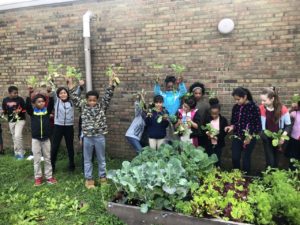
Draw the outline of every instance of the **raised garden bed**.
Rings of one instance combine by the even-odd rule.
[[[108,212],[115,215],[129,225],[188,225],[247,225],[247,223],[241,223],[229,221],[225,221],[220,219],[215,219],[197,218],[173,212],[167,211],[155,210],[151,210],[147,213],[141,213],[139,207],[127,205],[112,202],[108,202]]]

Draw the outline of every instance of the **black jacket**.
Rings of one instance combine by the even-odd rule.
[[[26,109],[31,118],[31,129],[32,137],[33,139],[37,139],[42,141],[48,139],[50,136],[51,125],[50,124],[50,115],[52,111],[54,106],[54,102],[52,97],[50,97],[48,103],[47,107],[43,108],[42,110],[38,110],[38,109],[32,107],[31,99],[28,96],[26,99]]]
[[[20,118],[20,120],[24,120],[26,119],[25,114],[26,116],[26,109],[25,102],[22,97],[19,97],[19,96],[15,98],[10,98],[8,97],[4,98],[2,104],[2,108],[4,112],[4,114],[8,115],[8,121],[10,122],[14,122],[18,121],[14,118],[13,117],[13,112],[17,109],[21,109],[21,112],[17,114]]]
[[[221,115],[220,114],[220,119],[219,134],[217,136],[217,147],[224,147],[225,145],[225,137],[227,134],[224,129],[228,124],[227,119]],[[207,116],[205,120],[205,124],[204,125],[211,122],[212,121],[212,117],[211,116]],[[209,139],[207,135],[206,134],[207,140],[207,144],[211,145],[211,141]]]

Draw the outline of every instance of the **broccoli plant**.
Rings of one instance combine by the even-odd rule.
[[[37,76],[31,76],[27,79],[26,80],[26,81],[29,87],[35,88],[39,86],[39,80],[35,77]]]
[[[77,81],[81,80],[82,76],[82,75],[76,68],[71,66],[67,66],[66,71],[66,77],[69,78],[76,79]]]

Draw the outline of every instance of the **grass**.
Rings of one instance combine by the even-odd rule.
[[[55,176],[59,182],[55,185],[50,185],[44,184],[39,187],[34,187],[33,166],[33,161],[23,160],[18,162],[12,155],[8,154],[0,157],[0,224],[7,225],[12,224],[16,225],[47,224],[55,225],[66,224],[117,225],[123,225],[124,223],[114,216],[109,214],[106,209],[106,203],[113,195],[115,188],[110,184],[103,185],[93,190],[87,190],[84,186],[84,179],[81,166],[80,156],[76,156],[77,167],[74,173],[67,172],[67,157],[60,157],[57,163],[57,171]],[[111,169],[120,168],[121,160],[107,160],[107,168]],[[95,162],[94,166],[95,178],[97,171],[97,166]]]

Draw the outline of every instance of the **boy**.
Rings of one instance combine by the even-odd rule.
[[[90,91],[86,93],[86,100],[84,100],[77,95],[73,83],[71,79],[68,80],[68,86],[70,90],[70,96],[73,101],[75,106],[81,109],[82,127],[82,131],[84,139],[83,145],[84,153],[84,175],[86,180],[85,185],[87,189],[95,188],[95,183],[92,177],[92,173],[93,169],[92,160],[93,150],[95,147],[95,150],[98,162],[98,174],[100,183],[106,183],[106,173],[105,150],[105,139],[104,134],[107,133],[106,114],[106,110],[108,109],[111,98],[116,84],[114,78],[110,78],[109,85],[106,90],[104,97],[103,97],[99,103],[99,96],[98,92],[94,91]]]
[[[10,131],[11,132],[14,146],[14,151],[16,159],[19,160],[24,159],[24,155],[23,140],[22,132],[25,125],[25,115],[26,109],[25,102],[22,98],[18,96],[18,88],[15,86],[10,86],[8,89],[9,96],[3,99],[2,105],[2,109],[4,114],[8,115],[8,119]]]
[[[51,148],[50,139],[51,132],[50,119],[50,115],[53,109],[53,98],[49,98],[49,102],[46,108],[46,97],[41,94],[36,94],[33,98],[27,97],[26,101],[27,111],[31,118],[32,143],[32,150],[34,158],[34,172],[35,182],[34,186],[39,186],[43,184],[43,179],[41,165],[41,158],[43,154],[44,160],[44,165],[45,177],[48,184],[53,184],[57,183],[56,179],[52,175],[52,169],[50,155]],[[31,94],[32,89],[30,89]]]

